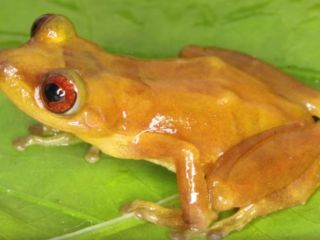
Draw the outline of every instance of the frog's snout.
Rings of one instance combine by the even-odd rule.
[[[6,78],[14,76],[17,72],[18,71],[15,67],[4,62],[2,64],[0,61],[0,81],[4,81],[5,78],[6,80]]]
[[[17,75],[18,71],[15,67],[11,65],[6,62],[1,62],[1,58],[0,61],[0,90],[5,91],[3,88],[4,88],[4,85],[8,85],[10,87],[14,87],[15,83],[15,81],[13,81]]]

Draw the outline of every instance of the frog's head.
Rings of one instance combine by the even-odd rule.
[[[114,112],[113,96],[106,89],[110,88],[110,82],[105,70],[109,57],[99,47],[78,37],[72,23],[64,16],[49,14],[42,16],[35,21],[31,30],[31,39],[19,48],[4,50],[0,52],[0,88],[21,110],[42,123],[67,132],[88,134],[93,137],[108,134],[117,121]]]

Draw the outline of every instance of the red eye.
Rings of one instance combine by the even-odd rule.
[[[78,95],[77,89],[73,82],[65,75],[60,73],[52,73],[47,76],[41,87],[41,97],[42,101],[47,109],[53,113],[62,114],[67,112],[72,109],[75,105],[77,101]]]
[[[54,14],[45,14],[41,16],[36,19],[33,24],[31,28],[31,37],[33,37],[45,22],[47,22],[50,18],[54,16]]]

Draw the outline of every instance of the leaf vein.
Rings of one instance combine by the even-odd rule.
[[[14,197],[21,200],[50,209],[60,212],[66,215],[93,223],[97,223],[101,221],[102,220],[97,218],[68,207],[63,206],[60,204],[52,203],[54,202],[44,200],[31,195],[16,191],[5,187],[0,185],[0,192]]]
[[[133,213],[129,213],[109,220],[99,223],[98,224],[89,226],[82,229],[49,239],[50,240],[63,240],[72,239],[76,237],[88,235],[91,235],[95,233],[99,233],[99,232],[103,231],[104,235],[103,234],[104,237],[112,235],[125,229],[126,229],[138,226],[146,223],[145,221],[137,220],[133,219],[134,215]],[[156,203],[160,204],[168,204],[176,200],[178,196],[177,194],[170,196],[161,200]]]

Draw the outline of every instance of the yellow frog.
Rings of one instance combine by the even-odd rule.
[[[246,55],[218,48],[201,48],[193,46],[183,48],[178,59],[158,60],[144,60],[113,55],[105,52],[96,45],[77,36],[73,24],[64,16],[48,14],[36,19],[31,30],[31,39],[19,48],[0,51],[0,89],[23,111],[44,125],[30,128],[31,135],[15,140],[15,146],[20,150],[35,144],[59,146],[83,141],[93,145],[87,157],[89,161],[97,160],[99,151],[118,158],[139,160],[143,159],[163,166],[176,173],[180,196],[181,209],[168,209],[151,202],[136,201],[124,207],[123,212],[132,212],[140,218],[175,229],[172,238],[179,239],[196,236],[206,236],[211,239],[219,239],[232,231],[242,229],[251,219],[294,205],[304,203],[315,190],[319,183],[320,125],[314,122],[320,114],[320,93],[307,87],[269,65]],[[218,220],[218,213],[232,208],[239,209],[235,214],[223,220]]]

